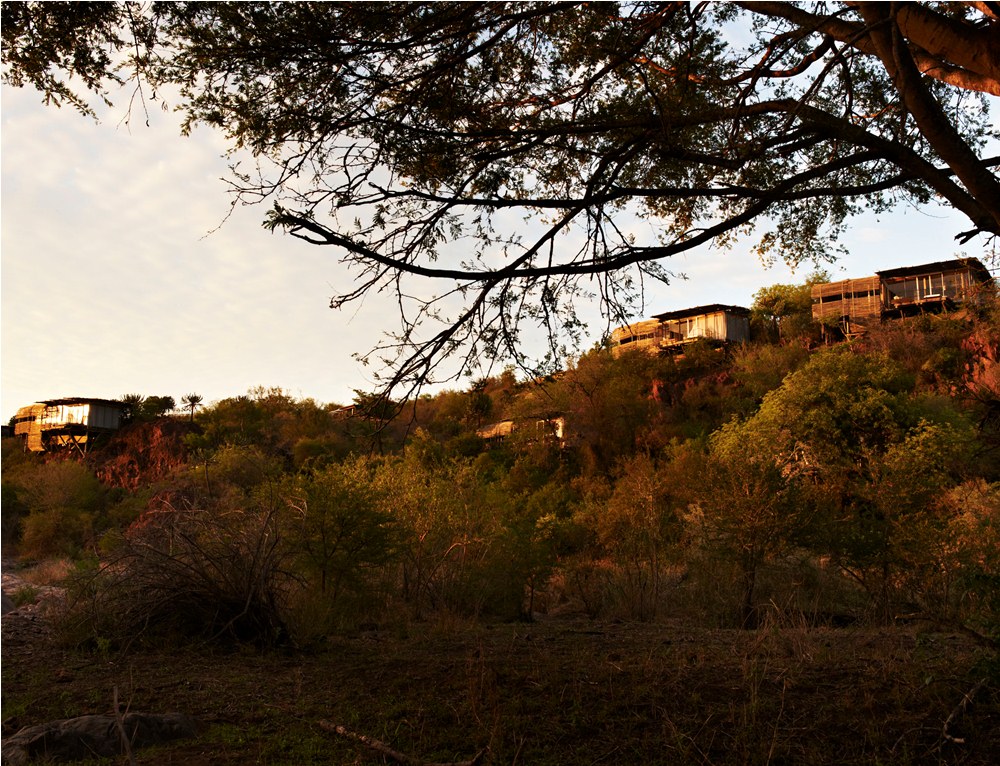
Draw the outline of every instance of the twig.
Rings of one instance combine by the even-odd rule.
[[[949,727],[958,716],[963,713],[978,692],[987,683],[985,678],[974,685],[971,690],[965,693],[960,701],[952,711],[946,720],[943,726],[942,733],[944,738],[949,741],[956,744],[966,744],[965,738],[954,737],[949,732]]]
[[[136,763],[130,741],[125,731],[123,719],[119,708],[118,691],[117,684],[113,688],[113,703],[116,726],[120,736],[123,749],[128,758],[129,766],[136,766]]]
[[[363,744],[369,748],[397,763],[407,766],[477,766],[485,755],[488,748],[482,750],[470,760],[443,763],[425,761],[395,750],[388,745],[380,741],[362,734],[352,732],[340,725],[336,725],[328,721],[321,720],[317,723],[322,729]]]

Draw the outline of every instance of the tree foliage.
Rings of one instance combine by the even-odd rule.
[[[780,554],[791,550],[811,521],[811,509],[796,496],[796,483],[788,481],[779,462],[766,452],[746,454],[747,444],[754,439],[753,423],[731,423],[713,434],[700,482],[692,494],[694,501],[690,507],[687,518],[697,545],[717,557],[733,563],[738,574],[738,624],[743,627],[757,627],[759,617],[756,607],[757,583],[760,571],[765,563]]]
[[[817,271],[807,277],[806,281],[800,285],[777,284],[760,288],[754,295],[751,310],[751,323],[769,339],[786,341],[796,339],[808,339],[815,325],[812,315],[812,300],[811,289],[813,285],[830,281],[830,275],[824,271]]]
[[[41,464],[29,462],[15,468],[3,479],[14,505],[7,513],[25,513],[18,521],[20,549],[25,555],[39,557],[76,554],[93,546],[101,526],[98,517],[105,501],[105,491],[94,475],[83,466],[73,461],[61,461]]]
[[[993,133],[987,108],[1000,91],[997,51],[1000,20],[992,3],[468,3],[244,3],[6,4],[3,29],[5,82],[38,87],[48,100],[85,109],[88,91],[108,99],[111,87],[131,77],[145,100],[166,92],[185,116],[185,130],[202,123],[220,129],[234,150],[248,150],[254,161],[234,160],[231,186],[236,202],[270,204],[265,225],[333,251],[356,278],[355,286],[330,301],[336,308],[379,289],[399,298],[401,328],[368,358],[388,363],[387,384],[412,384],[475,370],[483,360],[502,357],[538,370],[555,368],[582,331],[576,307],[597,297],[615,322],[624,321],[641,302],[645,280],[671,280],[668,257],[706,244],[726,245],[756,229],[756,250],[765,258],[824,262],[851,215],[939,197],[970,221],[960,240],[1000,234],[1000,188],[985,140]],[[531,325],[548,335],[548,348],[532,361],[521,343]],[[648,238],[636,235],[629,216],[642,216]]]
[[[387,563],[394,554],[394,521],[392,515],[382,511],[365,461],[355,460],[336,464],[315,475],[304,477],[287,488],[289,511],[289,532],[294,548],[299,551],[303,570],[318,581],[320,593],[334,603],[344,592],[362,589],[365,571]]]
[[[122,459],[151,447],[129,428],[115,445],[95,444],[87,453],[26,453],[16,440],[5,440],[3,454],[3,528],[25,556],[97,554],[103,565],[81,585],[87,625],[126,637],[144,629],[267,643],[321,639],[331,631],[397,620],[529,619],[534,612],[582,611],[593,617],[647,620],[684,618],[749,628],[776,615],[798,621],[887,620],[903,613],[957,626],[989,643],[1000,625],[1000,466],[991,390],[999,372],[995,308],[986,303],[939,316],[918,316],[871,330],[865,339],[815,351],[802,344],[747,344],[734,353],[691,343],[680,357],[591,350],[553,378],[517,380],[511,372],[408,402],[390,425],[380,454],[371,450],[371,423],[365,410],[297,400],[277,387],[206,405],[174,462],[161,443],[155,457],[177,467],[139,478],[137,491],[110,486],[103,451]],[[512,427],[479,431],[487,415]],[[941,350],[959,350],[958,362],[941,363]]]
[[[755,464],[769,472],[774,485],[761,491],[750,521],[729,520],[745,536],[757,527],[756,520],[775,500],[792,491],[793,507],[770,515],[772,527],[761,537],[774,546],[792,540],[830,555],[871,593],[876,610],[888,610],[899,575],[923,562],[926,554],[940,544],[942,530],[948,525],[939,503],[946,492],[961,483],[975,437],[962,415],[950,406],[914,393],[915,378],[889,357],[842,349],[817,353],[803,368],[787,376],[780,387],[765,396],[757,413],[745,421],[726,426],[714,436],[713,446],[727,445],[725,469],[742,474]],[[710,482],[717,494],[726,484],[716,479]]]
[[[191,423],[194,421],[194,415],[196,408],[203,406],[204,398],[202,395],[195,393],[191,393],[183,396],[181,402],[184,409],[188,409],[190,412]]]
[[[155,419],[165,415],[175,409],[176,403],[172,396],[149,396],[144,398],[138,408],[138,412],[137,419],[146,421]]]

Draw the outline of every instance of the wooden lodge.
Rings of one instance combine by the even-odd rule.
[[[814,319],[826,325],[839,324],[845,335],[851,336],[863,333],[867,325],[873,321],[954,307],[973,298],[980,286],[991,282],[991,274],[980,261],[974,258],[964,258],[876,272],[874,276],[813,285],[812,290],[812,314]]]
[[[521,432],[528,441],[553,439],[560,444],[565,444],[566,438],[566,420],[564,416],[556,414],[548,414],[501,421],[477,429],[477,435],[489,444],[499,444],[512,435],[515,431]]]
[[[42,452],[52,448],[73,447],[85,453],[88,446],[97,436],[115,431],[119,429],[128,406],[122,402],[102,399],[72,397],[40,402],[19,409],[14,420],[14,435],[24,439],[26,448],[34,452]]]
[[[616,357],[625,351],[640,350],[655,354],[665,351],[680,351],[684,345],[704,338],[722,343],[749,341],[749,310],[743,307],[713,304],[693,308],[654,315],[652,319],[642,321],[614,330],[611,337],[612,352]]]

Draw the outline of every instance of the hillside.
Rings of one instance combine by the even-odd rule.
[[[188,450],[185,444],[185,437],[197,431],[197,427],[184,420],[161,418],[151,422],[142,422],[128,425],[113,435],[108,442],[92,452],[88,464],[105,487],[131,490],[160,483],[169,477],[188,462]]]
[[[4,541],[16,539],[26,581],[67,587],[66,611],[52,612],[48,638],[18,631],[20,609],[4,618],[4,708],[25,722],[108,707],[92,690],[128,682],[132,703],[162,709],[165,700],[211,723],[209,739],[164,751],[187,762],[245,762],[251,749],[270,763],[357,759],[360,745],[317,728],[319,717],[428,757],[468,757],[488,746],[487,762],[584,762],[594,752],[622,762],[718,763],[826,762],[833,746],[843,763],[992,762],[999,723],[996,653],[1000,614],[1000,322],[990,309],[889,322],[848,345],[825,346],[810,327],[741,346],[687,344],[682,355],[589,351],[557,377],[522,382],[511,372],[399,406],[360,393],[353,407],[324,406],[268,388],[212,404],[195,415],[134,423],[91,451],[87,461],[26,453],[4,442]],[[255,657],[253,681],[227,658]],[[186,667],[183,688],[156,668]],[[311,679],[337,676],[342,694],[314,685]],[[554,722],[551,731],[528,732],[540,719]],[[33,586],[21,588],[17,600],[31,602]],[[288,674],[301,680],[288,698]],[[57,677],[67,695],[49,693]]]

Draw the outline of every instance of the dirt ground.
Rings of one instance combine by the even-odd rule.
[[[524,624],[418,623],[337,636],[310,652],[266,653],[185,645],[114,652],[104,646],[73,650],[57,643],[41,606],[21,606],[2,620],[2,700],[5,737],[22,726],[93,713],[111,713],[114,691],[129,710],[151,713],[179,711],[196,717],[204,726],[200,737],[135,753],[139,764],[363,764],[392,762],[367,746],[323,729],[321,720],[378,740],[415,759],[443,762],[464,761],[483,751],[482,764],[994,764],[1000,762],[1000,692],[980,650],[967,638],[911,625],[882,629],[841,629],[772,625],[756,631],[707,630],[676,624],[597,623],[569,617]]]

